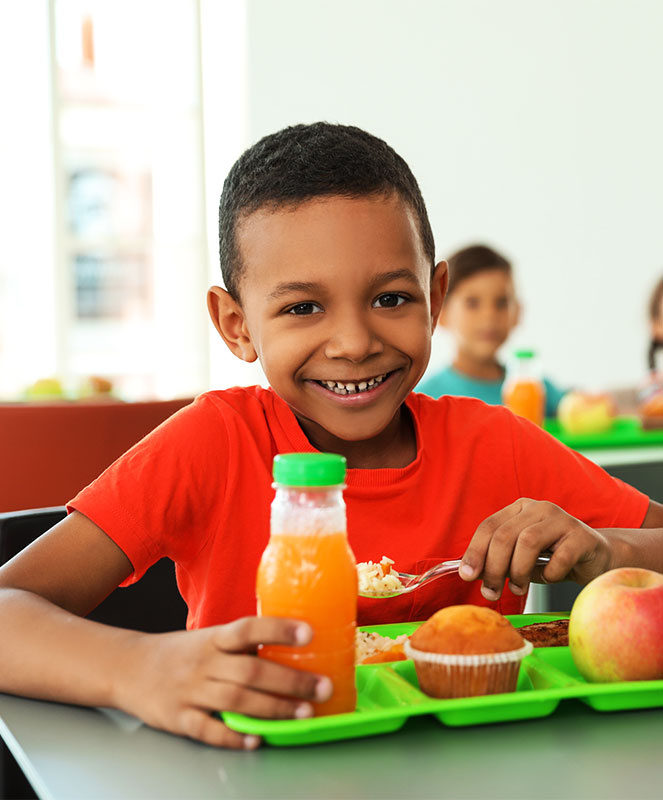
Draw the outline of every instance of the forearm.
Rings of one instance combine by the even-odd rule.
[[[118,683],[130,668],[128,662],[130,655],[148,634],[111,627],[90,621],[65,611],[39,596],[24,590],[3,588],[0,592],[0,641],[4,642],[0,664],[0,691],[39,698],[92,706],[115,706]]]
[[[609,542],[611,552],[610,563],[610,569],[622,567],[636,567],[653,570],[663,574],[663,528],[641,528],[637,529],[605,529],[597,531]]]

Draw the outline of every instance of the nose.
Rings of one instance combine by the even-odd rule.
[[[384,348],[381,339],[363,314],[348,314],[333,320],[333,326],[325,345],[325,355],[331,359],[344,359],[354,363],[361,363],[370,357],[381,353]]]

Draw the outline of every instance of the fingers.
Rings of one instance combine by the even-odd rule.
[[[247,750],[256,749],[261,743],[260,737],[242,734],[229,728],[218,718],[201,709],[193,708],[187,708],[180,713],[178,730],[180,734],[212,746]]]
[[[523,500],[518,500],[487,518],[478,526],[463,556],[459,571],[459,576],[465,580],[474,580],[482,574],[489,546],[495,533],[500,526],[520,513],[523,505]]]
[[[312,717],[314,713],[313,704],[309,702],[287,697],[264,693],[246,685],[236,684],[225,681],[214,681],[210,680],[201,685],[193,698],[193,705],[213,711],[231,711],[254,717],[269,719],[300,719]]]
[[[221,654],[211,660],[207,672],[207,678],[214,681],[222,680],[232,685],[241,686],[249,686],[259,691],[314,702],[320,702],[328,699],[333,691],[333,685],[328,677],[278,664],[266,659],[261,659],[251,655]],[[230,707],[221,706],[225,709]]]
[[[485,520],[477,529],[464,556],[460,571],[461,577],[466,580],[483,578],[481,593],[488,601],[496,601],[500,596],[505,580],[509,576],[511,591],[517,595],[526,594],[531,580],[541,577],[547,582],[565,579],[578,558],[579,542],[568,535],[575,527],[586,527],[551,503],[521,498]],[[555,549],[550,562],[541,573],[535,564],[537,558],[544,549]],[[569,542],[562,547],[562,543],[568,536]]]
[[[312,629],[307,623],[291,619],[272,617],[244,617],[226,625],[218,626],[215,630],[214,644],[221,650],[228,652],[256,652],[259,644],[276,644],[300,646],[309,643],[312,637]]]

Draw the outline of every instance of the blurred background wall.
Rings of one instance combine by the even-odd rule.
[[[359,125],[386,139],[408,161],[420,183],[432,222],[439,258],[473,241],[486,241],[513,259],[525,311],[513,343],[537,347],[547,371],[562,385],[604,387],[639,381],[645,369],[647,296],[663,269],[663,108],[658,100],[663,69],[663,3],[653,0],[416,0],[336,0],[332,3],[301,0],[252,0],[248,3],[249,113],[251,140],[289,123],[322,119]],[[440,333],[432,359],[439,363],[449,357],[448,340]]]
[[[321,119],[358,125],[388,140],[412,166],[427,202],[440,259],[470,242],[485,241],[512,258],[525,312],[512,344],[536,347],[548,374],[560,384],[602,389],[637,382],[645,372],[647,295],[663,268],[663,158],[663,113],[659,99],[663,59],[663,4],[655,0],[334,0],[118,0],[112,4],[89,0],[4,0],[0,7],[0,346],[0,397],[14,397],[29,382],[53,374],[72,387],[94,371],[109,376],[128,397],[187,395],[210,388],[263,380],[258,366],[238,363],[225,349],[206,319],[205,288],[220,279],[216,255],[217,200],[227,168],[250,142],[284,125]],[[436,365],[449,358],[449,342],[438,333],[432,357]]]

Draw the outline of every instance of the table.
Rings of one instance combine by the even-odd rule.
[[[663,781],[663,761],[660,757],[663,716],[662,710],[599,713],[575,701],[564,701],[553,715],[543,719],[465,728],[446,728],[431,717],[412,718],[400,731],[392,734],[305,747],[283,748],[264,747],[254,752],[235,752],[216,749],[146,727],[134,718],[115,711],[83,708],[0,695],[0,731],[42,800],[186,798],[193,800],[208,798],[320,798],[380,798],[489,798],[497,800],[583,798],[659,800]]]

